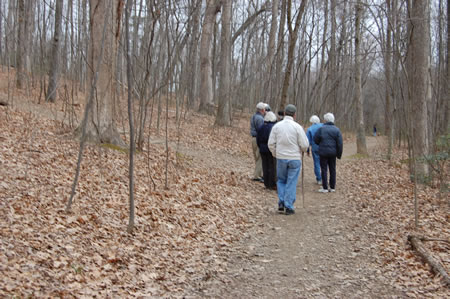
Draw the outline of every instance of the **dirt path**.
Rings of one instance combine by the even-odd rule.
[[[277,194],[273,191],[266,191],[255,209],[261,212],[254,230],[243,236],[243,240],[230,250],[232,259],[227,257],[228,263],[223,272],[213,273],[210,279],[200,282],[190,290],[186,290],[187,297],[238,298],[373,298],[406,297],[389,285],[389,281],[379,273],[373,264],[376,248],[370,243],[370,239],[361,229],[356,218],[349,214],[348,204],[339,188],[339,174],[340,160],[337,164],[337,192],[322,194],[317,192],[320,186],[316,184],[312,167],[312,158],[305,157],[305,177],[304,181],[305,195],[305,205],[303,209],[301,186],[297,191],[296,214],[289,216],[277,214]],[[194,159],[199,164],[228,169],[242,173],[250,172],[251,160],[234,157],[228,154],[181,146],[180,151]],[[35,105],[23,107],[17,102],[16,107],[21,110],[50,118],[63,120],[64,116],[56,109],[49,111]],[[355,143],[346,143],[344,147],[344,160],[356,153]],[[376,146],[380,138],[367,137],[368,148]],[[264,188],[261,183],[254,183],[251,188]],[[161,141],[154,140],[155,145]]]
[[[358,224],[346,211],[346,203],[339,189],[339,160],[337,171],[338,175],[337,192],[324,194],[318,193],[319,186],[315,183],[312,167],[312,158],[305,158],[305,208],[302,207],[301,189],[298,189],[295,215],[289,216],[278,214],[276,210],[277,197],[275,192],[267,190],[265,198],[261,198],[261,204],[266,214],[260,219],[260,225],[235,248],[233,258],[229,265],[230,271],[218,274],[218,278],[204,284],[201,288],[194,290],[194,296],[229,298],[357,298],[400,297],[404,296],[391,288],[385,278],[381,278],[375,267],[371,267],[375,248],[364,233],[358,230]],[[344,146],[344,159],[356,153],[356,145],[351,143]],[[377,139],[368,137],[368,147],[376,146]],[[256,188],[262,188],[259,184]]]

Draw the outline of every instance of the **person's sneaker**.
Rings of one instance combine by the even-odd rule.
[[[322,193],[326,193],[330,192],[326,189],[321,188],[321,189],[318,190],[318,192]]]
[[[322,185],[322,181],[320,180],[321,181],[317,181],[318,186],[319,185]]]
[[[337,190],[333,189],[330,189],[329,192],[335,192]]]
[[[285,209],[283,206],[279,206],[278,208],[278,212],[280,213],[284,213]]]
[[[285,215],[290,215],[295,214],[295,211],[292,209],[286,208],[285,213]]]

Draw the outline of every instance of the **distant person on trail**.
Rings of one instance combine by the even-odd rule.
[[[262,162],[259,150],[256,139],[257,135],[257,131],[264,123],[264,119],[266,103],[260,102],[256,106],[256,111],[251,118],[250,123],[250,133],[252,137],[252,149],[255,162],[255,167],[254,171],[253,180],[263,182]]]
[[[264,124],[258,129],[257,134],[257,142],[262,160],[262,165],[264,184],[267,189],[276,189],[275,170],[276,161],[268,147],[268,142],[271,131],[277,120],[276,115],[270,111],[265,114],[264,120]]]
[[[336,158],[341,159],[343,150],[343,139],[340,130],[334,124],[335,119],[333,113],[328,113],[323,116],[325,122],[321,128],[319,128],[314,136],[314,141],[319,147],[320,164],[321,168],[322,184],[322,188],[318,190],[320,193],[335,192],[336,182]],[[327,180],[328,168],[330,172],[329,189]]]
[[[319,147],[314,141],[314,136],[318,129],[324,125],[320,122],[320,121],[319,117],[315,115],[312,115],[309,121],[313,124],[308,128],[306,133],[311,149],[313,160],[315,177],[318,184],[322,185],[321,171],[320,164]],[[309,147],[307,152],[309,157],[310,152],[310,148]]]
[[[296,200],[296,188],[301,168],[301,159],[302,153],[308,149],[309,145],[308,139],[301,125],[294,121],[294,117],[296,112],[296,107],[290,103],[285,109],[285,114],[284,119],[274,125],[270,134],[268,145],[269,149],[277,160],[277,189],[279,201],[278,202],[278,212],[284,212],[287,216],[295,213],[294,208],[294,204]]]
[[[374,124],[373,129],[373,136],[376,137],[377,135],[377,131],[376,124]]]

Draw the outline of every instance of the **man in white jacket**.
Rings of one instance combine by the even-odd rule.
[[[269,137],[268,146],[272,154],[277,160],[277,188],[279,200],[278,203],[278,210],[281,212],[285,211],[285,215],[290,215],[295,213],[293,205],[296,199],[296,188],[301,168],[301,160],[302,152],[306,152],[309,147],[309,141],[302,126],[294,121],[296,110],[294,105],[290,104],[285,107],[285,116],[283,120],[279,122],[273,127]]]

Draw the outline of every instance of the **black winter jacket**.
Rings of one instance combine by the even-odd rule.
[[[268,147],[268,142],[270,134],[272,129],[275,124],[275,122],[264,122],[264,123],[257,131],[257,135],[256,139],[258,147],[259,147],[260,153],[270,153],[270,151]]]
[[[343,150],[343,140],[342,135],[339,129],[331,122],[327,122],[320,128],[318,130],[314,136],[314,142],[319,145],[319,156],[330,157],[336,156],[339,159],[341,159]]]

